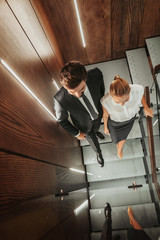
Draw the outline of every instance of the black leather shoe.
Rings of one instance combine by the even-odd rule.
[[[111,221],[111,207],[109,203],[107,201],[105,205],[104,211],[105,219],[106,217],[109,221],[109,218]]]
[[[100,139],[103,139],[101,140],[105,139],[104,135],[100,132],[96,132],[96,136]]]
[[[104,165],[104,161],[103,157],[101,153],[97,153],[97,159],[98,163],[102,168]]]

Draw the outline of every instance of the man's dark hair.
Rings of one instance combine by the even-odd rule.
[[[67,63],[66,63],[62,68],[59,75],[59,80],[62,85],[63,86],[67,87],[71,89],[73,89],[77,87],[83,80],[86,81],[87,79],[87,73],[85,67],[78,61],[71,61]]]

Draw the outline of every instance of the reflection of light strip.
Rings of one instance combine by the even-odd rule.
[[[73,171],[85,174],[85,171],[80,170],[73,168],[68,168],[72,171]],[[87,171],[87,175],[94,175],[92,173],[88,173]]]
[[[82,203],[79,207],[74,210],[74,213],[77,214],[78,214],[78,213],[88,202],[88,200],[86,200],[86,201]],[[94,194],[89,198],[91,199],[96,195]]]
[[[60,89],[57,84],[55,80],[53,78],[54,84],[58,90]]]
[[[95,195],[94,193],[90,198],[90,201]]]
[[[158,121],[158,118],[153,124],[154,127]]]
[[[78,1],[74,0],[74,2],[76,10],[78,21],[81,34],[83,45],[85,48],[86,46],[85,42],[82,28],[80,18],[78,9],[77,2]]]
[[[36,96],[28,87],[15,73],[5,62],[4,60],[0,59],[0,61],[5,68],[12,74],[23,87],[35,98],[46,111],[56,120],[56,118],[44,104],[39,100]]]

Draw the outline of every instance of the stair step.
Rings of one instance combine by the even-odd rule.
[[[129,134],[127,139],[131,139],[140,138],[142,137],[140,128],[139,123],[137,118],[134,123],[133,127],[130,133]],[[105,136],[105,139],[103,140],[100,139],[98,140],[100,144],[101,143],[111,142],[111,139],[109,135],[104,134],[104,127],[103,123],[100,127],[99,131]],[[89,145],[88,141],[86,140],[81,140],[80,143],[81,146],[84,146]]]
[[[102,71],[104,80],[105,88],[105,92],[108,92],[109,90],[110,83],[113,81],[115,75],[118,74],[122,77],[126,79],[129,83],[131,83],[130,74],[129,75],[128,65],[126,59],[127,58],[121,58],[123,59],[119,59],[105,62],[93,64],[84,67],[88,70],[92,69],[96,67],[100,69]],[[116,73],[115,71],[116,68]]]
[[[159,226],[156,213],[155,206],[153,203],[146,203],[148,204],[143,204],[135,205],[131,206],[134,212],[134,216],[141,226],[146,227],[152,227]],[[129,222],[129,218],[127,212],[128,206],[125,206],[121,207],[112,207],[112,228],[115,229],[125,229],[131,227]],[[102,209],[90,209],[90,213],[91,221],[92,231],[102,231],[103,225],[105,219],[104,214],[104,208],[100,208]]]
[[[95,190],[99,189],[103,188],[101,189],[106,189],[107,187],[107,189],[116,187],[120,187],[127,186],[134,182],[138,183],[137,184],[141,183],[142,184],[146,184],[146,178],[143,176],[136,176],[138,177],[133,176],[135,177],[123,178],[119,179],[121,180],[117,179],[108,180],[100,181],[90,182],[89,185],[89,190]]]
[[[158,240],[158,238],[160,235],[160,227],[151,227],[149,228],[144,228],[144,231],[149,235],[152,240]],[[127,234],[127,230],[120,230],[118,231],[112,231],[112,236],[115,237],[113,236],[118,235],[120,236],[120,240],[128,240]],[[91,240],[99,240],[101,235],[101,232],[95,232],[91,233]]]
[[[92,182],[99,181],[115,179],[126,178],[130,177],[141,176],[146,175],[142,158],[135,158],[133,159],[125,159],[117,161],[107,162],[105,162],[105,164],[103,168],[101,168],[97,165],[99,164],[91,164],[86,166],[87,172],[90,174],[88,175],[87,173],[88,182]]]
[[[159,154],[160,156],[160,137],[158,136],[154,136],[154,141],[155,155],[160,157]],[[148,138],[145,138],[145,142],[147,151],[147,155],[150,156],[149,147]]]
[[[146,39],[146,44],[148,49],[152,64],[153,68],[157,65],[160,64],[160,36],[158,37],[157,37]]]
[[[143,184],[141,188],[137,188],[137,190],[135,191],[127,186],[128,185],[121,187],[116,187],[107,189],[89,190],[89,194],[91,197],[94,193],[94,197],[90,200],[91,206],[92,209],[99,208],[103,208],[106,202],[112,203],[113,208],[115,206],[134,205],[141,203],[142,204],[151,202],[151,198],[149,190],[148,184]],[[132,183],[130,183],[129,186],[132,186]],[[140,182],[136,184],[141,184]],[[117,200],[118,198],[118,202]]]
[[[135,139],[131,140],[127,140],[124,147],[123,154],[123,160],[125,159],[142,157],[143,156],[143,152],[141,144],[141,141],[138,139]],[[117,151],[116,144],[112,143],[110,143],[100,144],[104,159],[105,162],[112,161],[112,162],[116,160],[123,161],[119,159],[117,155]],[[95,153],[91,147],[90,146],[86,146],[82,148],[83,152],[84,161],[84,165],[97,163],[97,157]]]
[[[150,89],[154,81],[152,75],[145,48],[137,48],[139,49],[130,50],[126,51],[126,54],[130,70],[132,78],[134,84],[139,84],[144,86],[149,86]],[[156,103],[156,93],[155,88],[152,93],[150,95],[151,102],[154,104]]]

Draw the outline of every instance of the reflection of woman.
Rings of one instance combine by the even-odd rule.
[[[103,107],[104,132],[107,134],[110,134],[112,141],[117,144],[117,153],[119,158],[121,159],[123,155],[123,147],[127,137],[129,133],[132,128],[135,118],[135,117],[139,110],[139,106],[142,104],[144,108],[145,115],[148,116],[153,117],[153,109],[149,108],[146,102],[144,95],[144,90],[143,86],[136,84],[130,84],[124,79],[120,78],[120,76],[116,75],[113,81],[110,86],[110,92],[108,93],[101,99],[101,103]]]

